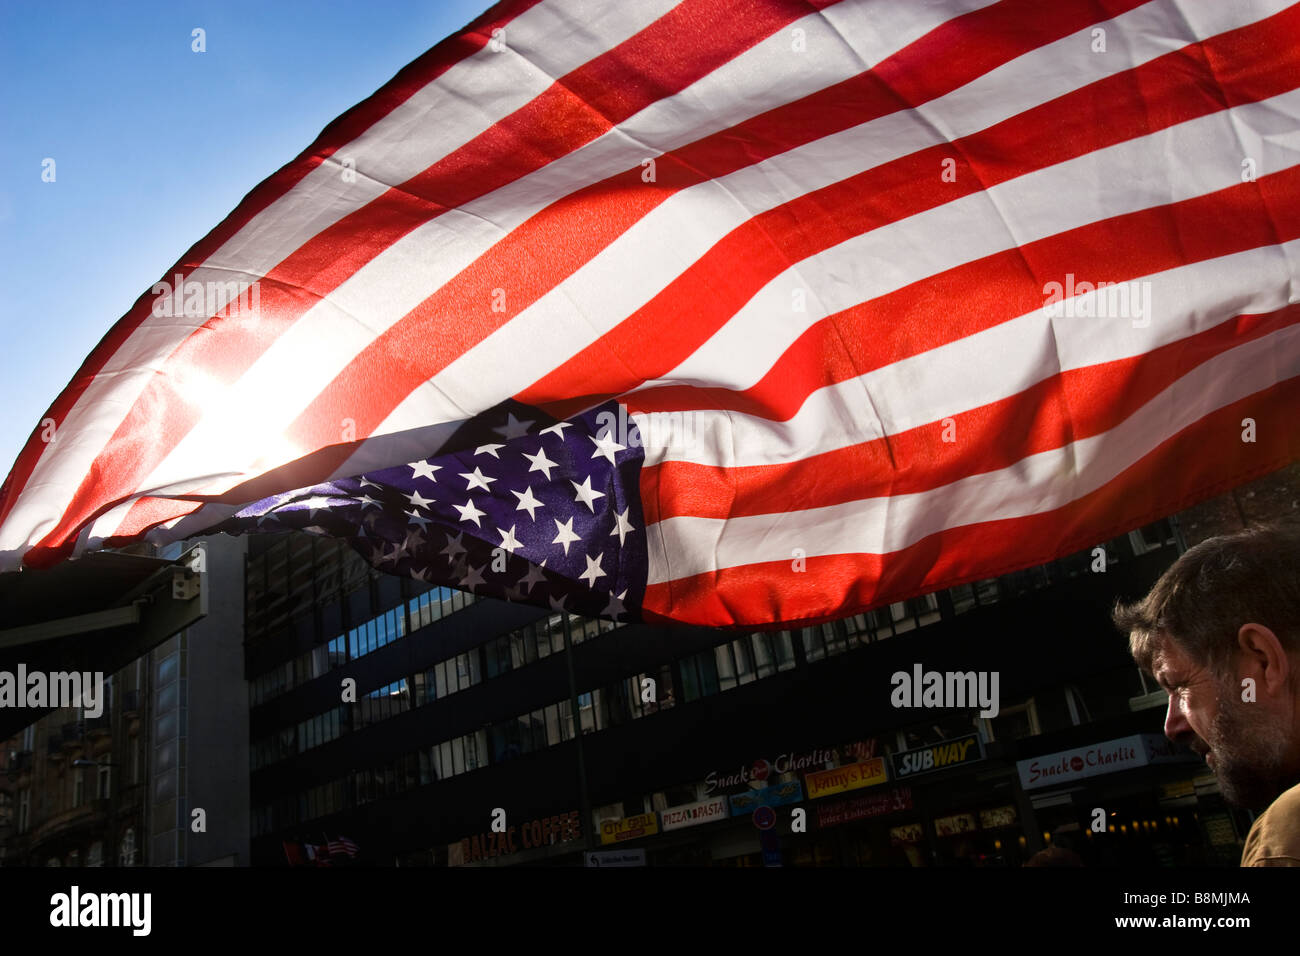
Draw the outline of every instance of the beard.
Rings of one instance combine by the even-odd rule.
[[[1256,704],[1241,701],[1232,684],[1219,688],[1218,712],[1210,727],[1210,738],[1206,743],[1215,760],[1214,770],[1225,801],[1236,806],[1251,809],[1263,808],[1272,802],[1289,785],[1285,768],[1285,743],[1281,735]]]

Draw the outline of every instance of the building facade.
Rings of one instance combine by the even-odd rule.
[[[242,674],[244,540],[221,536],[205,541],[205,585],[209,590],[209,614],[104,680],[103,713],[91,717],[84,708],[67,707],[48,713],[3,744],[5,771],[0,780],[9,826],[0,821],[0,863],[8,865],[66,866],[120,866],[247,865],[249,857],[247,686]],[[173,558],[188,549],[189,542],[171,545],[163,556]]]
[[[1181,551],[1189,524],[1198,540],[1254,520],[1294,520],[1295,472],[1290,470],[1066,560],[921,597],[819,627],[749,634],[595,621],[496,601],[379,574],[341,543],[297,534],[254,537],[247,564],[253,861],[268,866],[300,859],[294,848],[346,834],[361,848],[357,861],[377,865],[609,864],[620,860],[662,865],[1019,865],[1046,846],[1067,846],[1088,862],[1132,865],[1235,864],[1252,815],[1224,805],[1212,775],[1191,752],[1178,752],[1161,736],[1167,698],[1132,662],[1108,615],[1117,596],[1140,596]],[[998,674],[999,708],[904,706],[892,699],[894,674]],[[1270,499],[1269,514],[1247,514],[1257,496]]]

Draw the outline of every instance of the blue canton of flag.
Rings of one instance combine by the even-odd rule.
[[[347,539],[376,569],[477,594],[623,622],[635,615],[645,591],[648,561],[638,481],[644,456],[637,440],[620,436],[612,422],[627,421],[612,401],[562,423],[511,400],[465,424],[434,457],[276,495],[250,505],[212,530],[233,534],[295,530]]]

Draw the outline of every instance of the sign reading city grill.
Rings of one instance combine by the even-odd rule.
[[[892,757],[895,780],[964,764],[982,760],[977,734],[972,734],[913,750],[895,753]]]
[[[728,802],[725,796],[719,796],[709,800],[667,809],[661,812],[662,830],[666,832],[697,825],[728,816]]]
[[[808,798],[813,799],[821,796],[844,792],[885,783],[888,779],[884,759],[880,757],[831,769],[804,775]]]
[[[1175,745],[1159,735],[1138,734],[1084,747],[1018,761],[1017,766],[1023,788],[1028,789],[1154,764],[1182,760],[1184,756]]]
[[[657,816],[653,811],[629,817],[601,822],[601,844],[621,842],[659,833]]]

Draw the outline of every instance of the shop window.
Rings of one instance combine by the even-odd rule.
[[[1012,741],[1022,739],[1042,733],[1034,700],[1031,698],[1019,704],[1001,707],[998,716],[993,718],[980,718],[985,728],[985,741]]]

